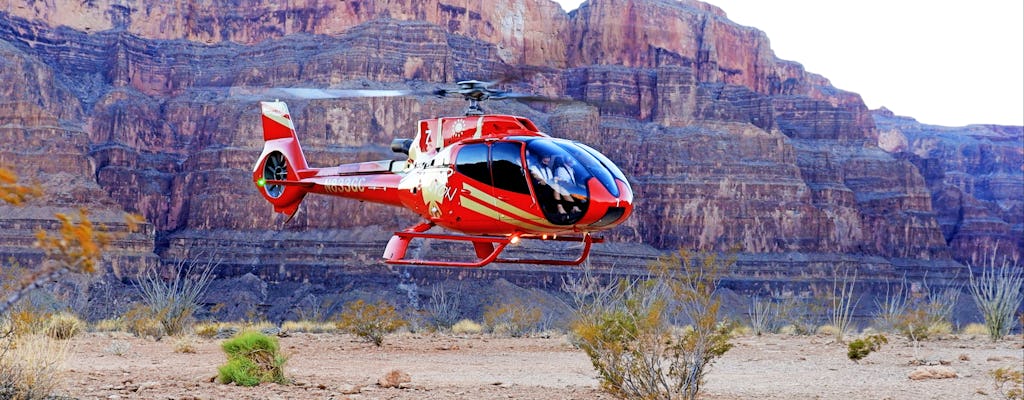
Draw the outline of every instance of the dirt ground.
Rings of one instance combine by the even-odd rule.
[[[568,399],[612,399],[598,389],[596,375],[585,355],[571,346],[566,337],[500,338],[485,335],[399,334],[388,336],[382,349],[345,334],[294,334],[280,339],[281,346],[290,356],[285,370],[293,385],[266,384],[251,388],[214,383],[217,367],[226,361],[218,340],[195,338],[195,353],[175,352],[175,338],[156,341],[109,333],[89,333],[73,339],[60,394],[82,399]],[[857,364],[846,358],[846,346],[833,342],[832,337],[771,335],[733,338],[734,347],[713,365],[704,389],[705,399],[1001,399],[988,372],[1001,367],[1023,368],[1024,362],[1024,340],[1018,335],[996,344],[983,337],[958,337],[923,342],[916,350],[910,343],[891,336],[890,343]],[[912,380],[907,377],[919,366],[917,360],[954,369],[958,377],[945,379]],[[401,388],[382,388],[377,379],[394,369],[407,373],[412,380]]]

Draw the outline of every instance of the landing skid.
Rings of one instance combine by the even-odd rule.
[[[535,235],[501,236],[459,235],[426,233],[434,224],[423,223],[396,233],[389,241],[383,256],[386,263],[401,265],[427,265],[453,267],[478,268],[493,262],[501,263],[573,266],[581,264],[588,256],[592,243],[602,243],[604,238],[594,237],[587,233],[581,236],[541,236]],[[584,246],[579,257],[573,260],[501,258],[499,256],[507,246],[523,239],[564,241],[571,242],[582,242]],[[470,262],[449,261],[414,259],[405,259],[407,248],[412,239],[433,239],[472,243],[478,260]]]

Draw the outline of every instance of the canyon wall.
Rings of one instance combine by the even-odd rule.
[[[904,275],[950,281],[963,276],[962,264],[990,251],[1013,257],[1023,251],[1021,127],[940,128],[868,110],[858,94],[833,88],[826,78],[804,70],[799,63],[776,58],[763,31],[733,23],[719,7],[692,0],[590,0],[568,15],[548,0],[287,2],[220,0],[209,2],[106,0],[11,2],[0,14],[0,163],[43,183],[50,195],[29,208],[0,208],[0,225],[48,226],[52,209],[82,206],[103,210],[111,221],[124,212],[141,213],[153,227],[128,253],[167,264],[195,257],[215,258],[236,277],[255,271],[262,282],[318,281],[317,272],[341,268],[354,274],[412,275],[422,283],[453,276],[523,275],[522,269],[496,265],[485,272],[388,268],[378,258],[391,233],[417,222],[404,210],[321,197],[309,197],[291,222],[275,215],[251,185],[251,168],[263,145],[256,99],[231,95],[236,87],[438,88],[460,79],[500,80],[502,88],[573,100],[567,104],[487,103],[488,111],[527,116],[552,135],[587,142],[614,160],[631,179],[637,196],[635,216],[607,236],[614,251],[595,249],[594,265],[608,270],[639,268],[662,252],[681,248],[718,251],[739,247],[742,261],[732,277],[750,291],[762,290],[750,280],[781,282],[843,266],[862,269],[880,281]],[[390,139],[412,136],[416,119],[460,114],[462,102],[424,97],[289,101],[307,157],[314,166],[392,158]],[[27,256],[33,251],[25,228],[4,233],[3,253]],[[435,244],[420,251],[446,251]]]

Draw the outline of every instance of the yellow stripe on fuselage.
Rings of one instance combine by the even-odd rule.
[[[464,183],[463,187],[469,190],[470,195],[483,201],[483,203],[478,202],[466,196],[461,196],[462,205],[468,209],[499,221],[534,231],[545,231],[566,229],[566,227],[558,226],[543,222],[537,220],[535,215],[499,199],[480,189],[468,184]],[[490,203],[499,209],[497,210],[484,203]],[[503,216],[507,218],[499,218]]]

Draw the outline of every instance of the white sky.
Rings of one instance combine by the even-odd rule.
[[[723,9],[731,21],[765,31],[778,58],[800,62],[808,71],[827,77],[835,87],[860,94],[869,108],[874,109],[884,106],[898,115],[913,117],[922,123],[949,126],[975,124],[1024,125],[1024,0],[863,0],[849,1],[805,0],[704,0]],[[557,0],[565,10],[574,10],[583,0]]]

